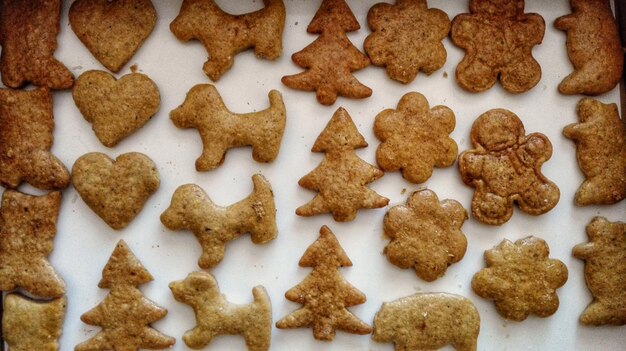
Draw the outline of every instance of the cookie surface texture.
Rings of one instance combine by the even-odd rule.
[[[282,82],[290,88],[308,91],[315,91],[318,102],[324,105],[332,105],[336,100],[338,95],[350,98],[366,98],[372,95],[372,90],[358,81],[351,73],[369,66],[369,58],[358,50],[350,41],[346,33],[358,30],[360,26],[354,15],[344,0],[324,0],[307,29],[308,33],[321,34],[316,40],[302,50],[293,54],[292,59],[295,64],[307,70],[299,74],[282,77]]]
[[[377,148],[376,156],[377,164],[383,171],[394,171],[401,170],[404,178],[413,183],[423,183],[432,175],[433,167],[447,167],[452,165],[456,159],[458,151],[457,143],[448,136],[455,129],[455,117],[453,112],[447,107],[439,105],[430,109],[428,102],[424,96],[415,92],[404,94],[399,102],[397,108],[384,110],[375,117],[374,132],[377,138],[383,142]]]
[[[93,125],[92,127],[99,140],[107,147],[113,147],[121,140],[130,135],[145,124],[157,113],[160,103],[160,96],[158,88],[148,76],[140,73],[133,73],[125,75],[118,80],[108,73],[101,71],[87,71],[77,78],[72,94],[74,101],[84,118]]]
[[[386,67],[387,74],[390,78],[406,84],[414,80],[420,70],[428,75],[443,67],[446,61],[447,54],[442,41],[449,34],[451,23],[446,13],[438,9],[428,8],[427,0],[397,0],[394,5],[383,3],[376,4],[369,10],[367,18],[369,26],[372,32],[366,39],[364,43],[365,50],[374,65]]]
[[[61,201],[61,192],[53,192],[43,196],[31,196],[7,189],[2,196],[2,205],[0,209],[0,291],[10,291],[17,288],[22,288],[30,294],[40,298],[59,298],[65,293],[65,283],[58,275],[47,259],[53,248],[53,241],[56,235],[56,227]]]
[[[85,203],[112,228],[117,230],[125,228],[141,210],[147,200],[158,188],[160,184],[159,176],[156,166],[150,158],[140,153],[133,152],[120,155],[115,161],[101,153],[88,153],[77,159],[72,169],[72,183]]]
[[[53,351],[59,350],[59,344],[58,340],[61,335],[67,302],[67,298],[63,297],[47,302],[38,302],[22,296],[18,294],[8,294],[4,299],[4,310],[2,318],[2,331],[3,337],[7,343],[9,350],[14,351],[40,350]]]
[[[590,242],[577,245],[573,248],[573,255],[585,262],[584,274],[587,287],[593,296],[593,300],[580,316],[580,323],[587,325],[626,325],[626,223],[620,222],[611,222],[602,217],[597,217],[585,228]]]
[[[568,278],[568,269],[561,261],[549,258],[549,248],[546,242],[542,239],[531,236],[518,240],[514,243],[505,239],[498,246],[486,251],[484,257],[487,266],[473,276],[472,283],[472,288],[477,295],[487,299],[494,300],[498,313],[505,318],[517,321],[522,321],[532,314],[542,317],[547,317],[555,313],[559,306],[559,301],[556,290],[565,284]]]
[[[324,226],[320,229],[320,238],[307,248],[299,263],[300,267],[312,267],[313,271],[299,284],[286,292],[285,297],[289,300],[303,305],[303,307],[284,317],[276,323],[276,327],[281,329],[311,327],[315,338],[319,340],[332,341],[337,329],[355,334],[371,334],[371,327],[359,319],[346,308],[366,302],[365,295],[346,281],[337,270],[341,267],[351,267],[352,263],[332,232],[328,227]]]
[[[389,302],[384,302],[381,308],[377,313],[374,321],[373,340],[379,342],[394,342],[396,351],[405,350],[435,350],[450,344],[458,351],[477,351],[477,340],[480,328],[480,317],[474,304],[467,298],[457,295],[445,293],[419,293]]]
[[[563,131],[564,135],[574,141],[576,145],[576,153],[578,164],[586,179],[576,192],[574,203],[579,206],[617,203],[626,197],[626,127],[619,116],[616,104],[605,104],[590,98],[585,98],[578,103],[577,108],[579,122],[566,126]]]
[[[470,0],[470,13],[459,14],[452,20],[451,37],[454,44],[465,50],[465,56],[456,68],[456,76],[458,84],[464,89],[471,92],[482,92],[492,87],[499,78],[503,88],[512,93],[521,93],[529,90],[537,84],[541,77],[541,67],[532,55],[533,47],[541,43],[543,39],[545,28],[545,22],[540,15],[533,13],[524,13],[524,0]]]
[[[56,37],[59,31],[61,0],[1,0],[2,10],[0,14],[0,45],[2,49],[0,60],[0,70],[2,81],[9,88],[19,88],[29,82],[40,87],[47,87],[51,89],[63,89],[70,88],[73,84],[73,75],[66,67],[53,56],[57,46]]]
[[[261,111],[242,114],[233,113],[227,109],[215,86],[207,84],[195,85],[189,92],[183,104],[170,113],[170,118],[178,128],[194,128],[198,130],[203,144],[203,153],[196,161],[196,171],[208,171],[216,168],[224,162],[226,153],[229,148],[243,146],[251,146],[253,159],[258,162],[271,162],[277,157],[286,123],[286,112],[281,93],[273,89],[268,93],[270,107]]]
[[[557,18],[554,27],[567,32],[567,48],[568,56],[574,67],[574,71],[559,84],[558,91],[564,94],[574,94],[597,95],[610,91],[618,84],[622,76],[624,61],[624,56],[617,24],[615,20],[608,0],[570,0],[571,7],[573,13]]]
[[[419,277],[427,281],[433,281],[445,274],[448,266],[461,260],[466,252],[467,240],[460,228],[469,216],[461,204],[454,200],[445,200],[440,202],[436,194],[430,190],[425,189],[413,193],[409,198],[406,205],[393,206],[384,217],[383,229],[385,234],[392,240],[385,248],[384,252],[390,262],[401,268],[413,268]]]
[[[221,335],[239,335],[244,336],[249,351],[268,351],[270,346],[272,316],[270,299],[265,289],[261,286],[254,287],[252,291],[254,300],[251,304],[239,305],[230,303],[220,291],[216,279],[208,272],[192,272],[183,280],[170,283],[169,286],[176,300],[192,307],[195,313],[197,323],[196,327],[184,333],[183,340],[188,347],[195,349],[201,349],[206,347],[214,337]]]
[[[0,89],[0,153],[0,183],[6,188],[16,188],[24,181],[38,188],[48,190],[67,188],[70,180],[69,172],[61,161],[50,152],[53,142],[54,121],[51,92],[44,88],[26,91],[6,89]]]
[[[72,29],[80,40],[100,63],[113,72],[118,72],[132,57],[152,31],[156,23],[157,15],[155,8],[150,0],[78,0],[72,3],[69,12],[69,19]]]
[[[75,347],[75,351],[107,350],[116,351],[129,351],[143,349],[157,350],[171,347],[175,342],[174,338],[167,336],[152,328],[150,324],[162,319],[166,316],[167,310],[159,306],[144,296],[137,286],[150,282],[154,279],[134,255],[124,241],[120,240],[104,268],[98,287],[104,289],[110,289],[109,293],[100,304],[82,315],[81,319],[84,323],[103,328],[100,332],[91,338]]]
[[[359,158],[353,150],[366,147],[367,143],[357,129],[347,111],[343,108],[339,108],[318,137],[312,148],[312,152],[325,152],[325,157],[321,164],[312,171],[300,179],[298,184],[302,187],[319,192],[314,199],[296,209],[296,214],[300,216],[312,216],[327,213],[331,213],[334,219],[339,222],[352,221],[356,216],[357,210],[363,208],[378,208],[386,206],[390,200],[369,189],[366,185],[382,177],[384,172]]]
[[[503,109],[494,109],[482,114],[473,124],[471,131],[472,149],[460,153],[458,166],[463,182],[475,189],[471,207],[473,217],[485,224],[500,225],[508,221],[513,213],[513,204],[516,203],[523,212],[532,215],[540,215],[549,211],[558,203],[560,192],[557,186],[541,173],[541,165],[550,158],[552,153],[552,146],[546,135],[535,133],[526,135],[522,122],[514,113]]]
[[[233,66],[235,55],[242,51],[253,48],[256,56],[264,59],[273,60],[277,59],[282,54],[282,34],[285,22],[286,12],[283,0],[263,0],[264,8],[254,12],[237,15],[232,15],[221,10],[214,0],[184,0],[179,14],[170,25],[170,29],[179,40],[186,41],[197,39],[202,42],[208,53],[209,57],[203,68],[204,72],[215,82]]]
[[[261,174],[255,174],[252,178],[254,188],[252,194],[246,198],[227,207],[221,207],[212,202],[203,189],[196,185],[190,184],[180,186],[173,195],[170,206],[162,214],[160,218],[162,223],[171,230],[191,230],[198,240],[202,248],[202,255],[198,261],[200,267],[206,269],[211,268],[218,264],[224,257],[226,243],[237,238],[243,234],[250,233],[252,242],[256,244],[264,244],[274,239],[277,235],[276,212],[272,189],[268,181]]]

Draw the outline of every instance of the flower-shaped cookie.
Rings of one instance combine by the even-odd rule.
[[[521,321],[527,318],[531,313],[541,317],[546,317],[555,313],[559,305],[559,299],[555,291],[566,283],[568,276],[568,269],[561,261],[554,259],[549,259],[549,248],[545,241],[537,237],[529,236],[513,243],[505,239],[495,248],[485,251],[484,257],[487,267],[475,274],[472,280],[472,288],[476,294],[484,298],[494,300],[498,312],[505,318],[517,321]]]
[[[432,174],[433,167],[447,167],[453,165],[458,152],[457,144],[448,136],[455,128],[455,117],[453,112],[447,107],[439,105],[429,109],[429,104],[424,96],[415,92],[411,92],[404,95],[399,102],[396,110],[388,109],[378,114],[375,121],[374,131],[378,139],[382,141],[377,150],[376,158],[379,166],[385,171],[396,171],[401,169],[403,177],[412,183],[424,183]]]
[[[417,275],[427,281],[433,281],[442,276],[445,272],[448,266],[461,260],[466,252],[467,240],[460,228],[468,216],[461,204],[454,200],[445,200],[440,203],[436,194],[429,190],[421,190],[413,193],[409,198],[406,205],[395,206],[388,211],[384,219],[384,233],[392,240],[385,249],[385,253],[391,263],[401,268],[414,268]]]
[[[420,70],[429,75],[439,69],[445,64],[447,53],[441,41],[446,38],[450,30],[450,21],[446,13],[438,9],[429,9],[426,0],[396,0],[396,4],[380,3],[376,4],[369,10],[367,18],[372,32],[365,40],[364,47],[373,64],[379,66],[386,66],[388,77],[403,83],[408,83],[414,80]]]
[[[452,19],[451,38],[454,44],[466,50],[466,55],[457,67],[456,73],[457,81],[461,87],[471,92],[481,92],[492,87],[499,77],[503,88],[512,93],[522,93],[534,87],[541,78],[541,67],[532,55],[532,48],[542,42],[545,29],[545,22],[540,15],[532,13],[524,14],[524,0],[470,0],[470,13],[461,14]]]
[[[526,135],[522,122],[514,113],[503,109],[494,109],[482,114],[474,123],[471,130],[472,149],[464,152],[459,156],[459,170],[464,183],[476,189],[472,201],[472,214],[478,220],[486,224],[501,225],[509,220],[513,212],[513,202],[517,203],[522,211],[531,215],[538,215],[548,212],[557,204],[560,194],[558,187],[541,173],[541,165],[552,156],[552,145],[545,135],[538,133]]]

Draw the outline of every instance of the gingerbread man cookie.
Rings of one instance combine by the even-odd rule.
[[[457,67],[456,73],[457,81],[461,87],[471,92],[482,92],[492,87],[499,78],[504,89],[512,93],[521,93],[529,90],[537,84],[541,77],[541,67],[532,55],[532,48],[542,42],[545,29],[545,22],[540,15],[532,13],[528,14],[524,13],[524,0],[470,0],[470,12],[458,15],[452,20],[451,35],[452,42],[466,51],[466,55]]]
[[[513,212],[513,202],[517,203],[522,211],[531,215],[538,215],[548,212],[557,204],[560,194],[558,187],[541,173],[541,165],[550,158],[552,153],[552,145],[545,135],[538,133],[526,135],[522,121],[513,113],[504,109],[493,109],[481,115],[474,123],[471,130],[472,149],[464,152],[459,157],[459,170],[464,183],[476,189],[473,198],[471,207],[473,216],[481,222],[493,225],[501,225],[509,220]]]

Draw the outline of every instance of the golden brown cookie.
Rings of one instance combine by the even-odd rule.
[[[486,251],[484,257],[487,266],[473,276],[472,283],[472,288],[477,295],[487,299],[494,300],[497,311],[505,318],[517,321],[521,321],[527,318],[529,314],[534,314],[540,317],[547,317],[555,313],[559,305],[559,301],[556,290],[565,284],[568,278],[568,269],[561,261],[549,258],[549,248],[545,240],[532,236],[528,236],[513,243],[505,239],[498,246]]]
[[[277,235],[276,212],[272,190],[268,181],[261,174],[255,174],[252,178],[254,189],[252,194],[246,198],[227,207],[221,207],[212,202],[203,189],[196,185],[190,184],[180,186],[173,195],[170,206],[162,214],[160,218],[162,223],[170,230],[191,230],[198,240],[202,248],[202,255],[197,262],[199,266],[206,269],[214,267],[223,259],[226,243],[237,238],[243,234],[250,233],[252,242],[256,244],[264,244],[274,239]]]
[[[44,88],[26,91],[0,88],[0,185],[9,188],[17,188],[23,180],[38,188],[49,190],[65,188],[69,185],[70,176],[68,171],[61,161],[50,152],[53,141],[54,118],[50,91]]]
[[[195,328],[186,332],[183,336],[183,340],[188,347],[195,349],[205,348],[215,336],[232,334],[243,336],[249,351],[269,351],[271,336],[271,328],[272,316],[270,299],[264,287],[260,286],[254,287],[252,291],[254,302],[247,305],[238,305],[230,303],[220,291],[216,279],[208,272],[192,272],[183,280],[170,283],[169,286],[176,300],[192,307],[195,313],[197,324]]]
[[[529,90],[537,84],[541,77],[541,67],[532,55],[532,50],[535,45],[539,45],[543,39],[545,28],[545,22],[540,15],[533,13],[524,13],[524,0],[470,0],[470,13],[459,14],[452,20],[451,37],[454,44],[465,50],[465,56],[456,68],[456,76],[458,84],[464,89],[471,92],[482,92],[492,87],[499,78],[503,88],[512,93],[521,93]]]
[[[563,131],[564,135],[576,142],[576,153],[579,166],[587,179],[583,183],[577,190],[574,201],[576,205],[581,206],[596,204],[612,204],[623,200],[626,196],[626,127],[619,116],[616,104],[605,104],[590,98],[584,98],[577,104],[577,111],[580,122],[566,126]]]
[[[347,308],[355,305],[362,304],[366,301],[365,295],[346,281],[337,270],[341,267],[351,267],[352,263],[330,229],[326,226],[321,226],[319,239],[309,246],[299,262],[300,267],[312,267],[313,271],[302,282],[285,293],[285,297],[289,300],[304,305],[301,308],[284,317],[276,323],[276,327],[282,329],[293,328],[312,327],[314,337],[319,340],[331,341],[334,337],[336,330],[341,330],[355,334],[371,334],[371,327],[352,314]]]
[[[53,56],[57,46],[56,37],[59,31],[61,0],[1,0],[2,10],[0,14],[0,44],[2,48],[0,60],[0,70],[3,84],[11,88],[19,88],[29,82],[37,86],[53,89],[63,89],[70,88],[73,84],[73,75],[66,67]]]
[[[396,351],[411,350],[435,350],[450,344],[458,351],[477,351],[477,340],[480,329],[480,317],[476,308],[470,300],[462,296],[446,293],[418,293],[413,295],[383,303],[374,320],[373,340],[379,342],[394,342]]]
[[[372,90],[358,81],[351,73],[364,68],[368,66],[370,62],[368,57],[359,51],[350,41],[346,33],[358,30],[360,26],[345,0],[323,0],[319,8],[307,29],[308,33],[321,34],[316,40],[302,50],[291,55],[293,62],[307,70],[299,74],[282,77],[282,82],[291,88],[307,91],[315,91],[318,102],[324,105],[332,105],[336,100],[338,95],[350,98],[365,98],[371,96]]]
[[[588,288],[593,296],[593,300],[580,316],[580,323],[588,325],[626,325],[626,223],[620,222],[611,222],[602,217],[595,217],[586,228],[587,234],[590,242],[577,245],[573,248],[573,256],[585,261],[585,280]]]
[[[43,196],[31,196],[7,189],[2,196],[2,205],[0,209],[0,291],[8,291],[18,288],[22,288],[30,294],[42,298],[59,298],[65,293],[65,283],[58,275],[47,259],[53,248],[53,241],[56,234],[56,227],[61,201],[61,192],[52,192]]]
[[[343,108],[339,108],[316,140],[311,152],[325,152],[325,158],[319,166],[299,180],[299,186],[319,192],[312,200],[296,209],[296,214],[300,216],[311,216],[319,214],[330,213],[336,221],[342,222],[354,220],[357,210],[363,208],[378,208],[386,206],[390,200],[369,189],[366,185],[382,177],[384,172],[359,158],[354,150],[358,148],[367,147],[367,143],[357,129],[347,111]]]
[[[58,340],[61,335],[67,302],[66,296],[47,302],[38,302],[22,296],[18,294],[8,294],[4,299],[4,311],[2,317],[2,336],[7,343],[9,351],[33,351],[37,350],[54,351],[59,350],[59,344]]]
[[[109,350],[114,351],[130,351],[142,349],[149,349],[153,350],[168,348],[175,344],[175,338],[164,335],[149,325],[167,316],[167,309],[160,307],[144,296],[136,286],[150,282],[154,279],[134,255],[124,241],[120,240],[103,270],[101,279],[98,286],[103,289],[110,289],[109,293],[101,303],[81,316],[81,320],[86,324],[103,327],[101,331],[91,338],[75,347],[75,351]]]
[[[460,228],[468,217],[467,213],[460,203],[448,199],[440,202],[437,196],[433,191],[426,189],[413,193],[409,198],[406,205],[393,206],[386,214],[384,218],[383,228],[385,235],[391,239],[390,243],[386,246],[384,252],[390,262],[401,268],[413,268],[418,276],[427,281],[433,281],[445,274],[448,266],[461,260],[466,252],[467,240]]]
[[[122,154],[114,161],[105,154],[92,152],[84,155],[77,159],[72,169],[72,182],[78,193],[88,206],[112,228],[117,230],[125,228],[141,210],[147,200],[158,188],[160,184],[159,176],[156,166],[150,158],[143,154],[134,152]]]
[[[618,84],[622,76],[624,61],[624,52],[622,48],[618,28],[608,0],[570,0],[571,7],[573,13],[557,18],[554,27],[567,32],[567,48],[568,56],[574,67],[574,71],[560,83],[558,89],[563,94],[574,94],[597,95],[610,91]]]
[[[379,3],[370,8],[367,18],[369,26],[372,32],[365,40],[364,45],[365,51],[374,65],[386,67],[387,75],[393,79],[406,84],[414,80],[420,70],[428,75],[441,68],[446,62],[447,54],[442,42],[447,36],[450,30],[450,20],[446,13],[438,9],[428,8],[427,0],[396,0],[396,4]]]
[[[123,76],[118,80],[113,76],[103,71],[92,70],[82,74],[77,78],[72,94],[75,103],[81,113],[87,121],[93,124],[93,129],[97,137],[105,146],[114,147],[119,141],[135,132],[151,119],[158,111],[160,103],[160,96],[158,88],[148,76],[140,73],[132,73]]]
[[[465,151],[459,155],[459,169],[463,182],[476,189],[472,200],[472,214],[478,221],[492,225],[500,225],[508,221],[513,213],[513,204],[516,203],[523,212],[532,215],[540,215],[549,211],[557,204],[560,196],[559,188],[541,173],[541,165],[550,158],[552,153],[552,146],[546,135],[535,133],[526,135],[522,121],[513,113],[504,109],[493,109],[482,114],[473,124],[471,131],[471,137],[473,149]]]
[[[221,10],[214,0],[184,0],[179,14],[170,25],[170,29],[178,39],[185,42],[194,39],[201,41],[210,56],[204,65],[203,70],[213,81],[216,81],[233,66],[235,55],[242,51],[253,48],[256,56],[264,59],[273,60],[277,59],[282,54],[282,34],[284,27],[286,12],[283,0],[263,0],[265,7],[260,10],[246,14],[232,15]]]
[[[270,107],[262,111],[240,114],[229,111],[214,85],[202,84],[195,86],[189,91],[183,104],[170,113],[170,118],[178,128],[194,128],[198,130],[203,144],[203,153],[196,161],[196,171],[208,171],[218,167],[223,163],[226,152],[229,148],[241,146],[252,146],[252,155],[254,160],[258,162],[271,162],[277,157],[286,123],[286,110],[280,92],[272,89],[269,94]]]
[[[72,30],[93,55],[99,61],[109,70],[117,72],[128,62],[152,31],[156,23],[157,15],[155,8],[150,0],[75,0],[69,10],[69,19]]]
[[[458,151],[457,144],[449,135],[455,129],[455,115],[448,107],[439,105],[430,109],[428,102],[424,96],[416,92],[412,92],[404,95],[398,103],[397,109],[387,109],[378,114],[375,119],[374,130],[375,136],[382,141],[377,150],[376,157],[378,166],[385,171],[394,171],[401,170],[404,178],[413,183],[423,183],[432,175],[433,167],[447,167],[452,165],[456,159]]]

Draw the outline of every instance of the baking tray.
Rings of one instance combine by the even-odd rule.
[[[80,315],[101,302],[109,291],[97,287],[101,272],[118,240],[123,238],[155,279],[140,287],[144,295],[170,311],[166,317],[152,326],[178,339],[173,350],[188,350],[180,336],[196,324],[192,308],[175,301],[166,285],[196,270],[200,247],[192,233],[167,231],[158,217],[168,207],[172,193],[180,184],[200,184],[217,204],[228,205],[245,197],[252,191],[251,175],[263,173],[273,186],[277,208],[279,236],[267,245],[253,245],[247,235],[228,243],[224,260],[212,271],[226,297],[234,303],[251,303],[251,287],[264,285],[272,300],[274,322],[301,306],[284,299],[284,292],[304,279],[311,270],[297,266],[301,255],[317,238],[320,227],[328,224],[355,265],[339,269],[348,281],[367,295],[367,302],[349,309],[357,316],[370,324],[382,303],[418,292],[448,292],[466,296],[474,302],[481,316],[480,350],[622,350],[626,341],[623,327],[588,327],[578,324],[578,316],[592,299],[584,283],[583,262],[572,257],[571,247],[586,240],[585,225],[597,214],[614,221],[624,220],[626,201],[612,206],[574,207],[573,195],[584,178],[576,163],[574,143],[561,135],[563,126],[577,121],[575,105],[583,96],[562,96],[555,87],[573,69],[567,58],[564,33],[553,28],[554,19],[570,12],[568,1],[527,0],[526,12],[539,12],[547,22],[544,41],[532,51],[542,68],[542,79],[531,91],[518,95],[507,94],[498,84],[484,93],[472,94],[459,89],[453,74],[464,53],[447,39],[443,40],[449,56],[444,67],[429,76],[420,73],[414,81],[404,86],[389,79],[382,68],[371,66],[354,74],[359,80],[374,90],[371,98],[359,100],[339,98],[333,106],[318,105],[314,94],[290,89],[280,83],[280,77],[302,71],[289,57],[317,38],[305,30],[321,1],[286,0],[287,14],[283,56],[275,62],[257,59],[250,50],[236,56],[234,68],[215,83],[227,106],[234,112],[248,112],[267,108],[269,89],[281,90],[287,109],[287,124],[279,157],[270,165],[253,162],[250,147],[230,150],[223,165],[213,172],[197,173],[193,165],[202,148],[197,130],[180,130],[169,121],[168,113],[182,103],[188,90],[196,84],[211,83],[201,70],[207,54],[200,42],[181,43],[168,28],[180,9],[181,1],[153,1],[159,16],[153,33],[117,77],[129,73],[131,63],[154,80],[161,91],[161,110],[141,129],[112,149],[101,145],[73,102],[70,90],[54,92],[55,142],[52,151],[70,168],[76,159],[87,152],[103,152],[112,157],[131,151],[143,152],[156,162],[161,178],[161,187],[147,202],[139,216],[124,230],[113,231],[87,207],[72,187],[65,190],[51,262],[67,283],[68,306],[60,350],[67,350],[95,335],[100,329],[80,322]],[[297,181],[323,161],[323,154],[310,153],[311,146],[337,108],[345,107],[370,146],[356,151],[359,157],[375,165],[375,150],[379,143],[372,132],[374,117],[385,108],[394,108],[402,95],[413,90],[424,94],[432,106],[442,104],[451,108],[456,116],[456,128],[451,135],[461,151],[470,148],[469,133],[473,120],[491,108],[508,108],[521,118],[528,132],[542,132],[553,142],[553,156],[543,167],[543,173],[561,189],[561,201],[551,212],[535,218],[516,209],[511,221],[499,227],[486,226],[470,218],[462,228],[469,241],[465,259],[451,266],[443,277],[431,283],[418,279],[412,270],[402,270],[390,264],[382,253],[388,242],[382,232],[382,220],[386,209],[361,210],[353,222],[337,223],[328,214],[305,219],[294,214],[295,209],[308,201],[316,194],[298,186]],[[562,260],[569,268],[569,281],[557,291],[562,305],[551,318],[530,317],[521,323],[504,320],[496,313],[494,304],[475,295],[470,286],[472,275],[483,267],[483,252],[505,239],[514,240],[533,234],[548,241],[552,257]],[[371,188],[390,199],[389,207],[404,203],[410,192],[426,187],[435,191],[441,199],[454,198],[469,210],[473,190],[461,183],[456,166],[436,170],[426,184],[410,184],[396,171],[371,184]],[[282,330],[272,328],[272,350],[393,350],[393,345],[373,342],[370,337],[338,332],[333,343],[314,340],[310,329]],[[56,56],[77,76],[89,69],[104,69],[81,44],[69,27],[67,15],[71,1],[64,1]],[[366,14],[376,0],[349,1],[362,29],[348,36],[359,49],[368,33]],[[230,13],[242,13],[262,8],[262,1],[216,1]],[[430,0],[429,6],[442,9],[451,17],[468,10],[467,1]],[[245,349],[244,339],[237,336],[216,337],[207,350]],[[596,98],[603,102],[620,102],[619,88]],[[22,192],[42,193],[23,185]]]

